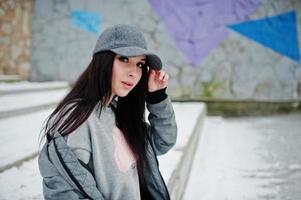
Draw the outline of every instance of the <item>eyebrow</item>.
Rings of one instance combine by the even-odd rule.
[[[142,62],[142,61],[146,62],[146,58],[143,58],[140,60],[136,62]]]
[[[117,54],[119,57],[120,58],[121,57],[125,57],[129,59],[131,57],[129,56],[124,56]],[[139,61],[145,61],[145,63],[147,59],[145,58],[143,58]]]
[[[132,56],[125,56],[118,54],[116,55],[119,57],[123,57],[130,58]],[[142,58],[141,60],[146,61],[146,58]]]

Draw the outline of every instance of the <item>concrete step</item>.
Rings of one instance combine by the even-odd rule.
[[[4,83],[2,81],[0,84],[0,96],[6,95],[9,94],[17,94],[30,92],[47,91],[51,90],[64,89],[69,88],[69,86],[68,82],[33,82],[24,81],[20,82]]]
[[[164,178],[166,177],[167,186],[169,190],[171,199],[174,200],[181,200],[186,187],[186,184],[188,180],[194,157],[198,145],[198,141],[202,131],[204,122],[206,117],[206,105],[202,103],[183,103],[182,105],[179,103],[175,105],[177,121],[179,125],[178,128],[178,140],[175,146],[171,151],[159,158],[161,165],[161,170]],[[170,169],[166,166],[173,166],[172,170],[167,170]]]
[[[41,130],[44,121],[54,108],[50,108],[50,109],[16,116],[0,120],[0,157],[0,173],[10,168],[15,166],[19,166],[22,162],[34,157],[38,151],[39,145],[39,134]]]
[[[52,110],[50,109],[26,115],[18,116],[4,120],[0,120],[0,128],[2,131],[4,125],[10,128],[11,133],[5,134],[0,133],[0,159],[3,171],[0,174],[0,199],[4,200],[13,198],[14,199],[42,199],[41,178],[38,170],[36,157],[30,160],[25,159],[34,157],[37,153],[39,145],[38,141],[40,128],[43,121]],[[205,105],[201,103],[173,103],[174,108],[178,125],[178,139],[174,148],[163,156],[159,156],[160,168],[164,179],[167,183],[172,199],[180,199],[182,190],[184,190],[194,153],[194,149],[196,146],[197,137],[199,137],[200,132],[206,111]],[[6,164],[7,168],[3,168],[3,160],[6,160]],[[13,180],[8,177],[19,177]]]
[[[44,121],[58,103],[66,94],[69,90],[68,86],[65,82],[39,83],[22,82],[18,83],[0,83],[0,90],[1,93],[0,98],[0,153],[0,172],[1,172],[14,166],[18,166],[23,162],[36,156],[36,154],[38,147],[38,137]],[[13,147],[15,150],[11,151]]]
[[[0,75],[0,82],[13,82],[20,81],[23,79],[18,75]]]
[[[188,183],[183,199],[188,200],[194,199],[209,200],[273,199],[277,200],[284,199],[296,200],[301,198],[301,158],[300,154],[301,146],[301,128],[300,124],[301,118],[301,113],[293,113],[295,114],[251,117],[229,117],[225,118],[217,116],[207,117],[204,125],[204,129],[201,136]]]
[[[6,118],[34,112],[47,109],[54,106],[66,95],[69,90],[68,84],[64,83],[46,83],[42,84],[34,83],[21,83],[17,84],[0,84],[0,120]]]

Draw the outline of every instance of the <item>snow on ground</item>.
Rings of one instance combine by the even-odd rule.
[[[167,184],[170,178],[172,173],[176,168],[180,161],[181,156],[183,155],[183,151],[188,142],[198,118],[199,114],[204,111],[205,105],[201,103],[172,103],[175,111],[176,120],[178,123],[178,136],[177,141],[174,147],[166,154],[158,157],[160,165],[160,169],[163,177]]]
[[[47,110],[37,111],[33,113],[14,116],[15,117],[2,118],[0,121],[0,153],[0,169],[18,160],[31,155],[37,152],[38,138],[43,122],[53,109],[49,109]],[[22,108],[28,108],[33,106],[41,105],[54,104],[59,102],[63,97],[67,93],[68,89],[59,89],[57,90],[49,90],[34,92],[21,93],[15,94],[11,94],[0,96],[0,113],[10,111],[16,110]],[[13,146],[15,149],[13,152],[11,149]]]
[[[0,173],[0,200],[12,200],[10,199],[19,200],[31,200],[42,199],[42,179],[39,174],[38,168],[37,157],[36,159],[26,162],[19,167],[14,167],[8,170],[3,173]]]
[[[25,156],[30,152],[38,150],[38,138],[41,125],[45,118],[51,111],[51,109],[26,115],[0,120],[0,158],[1,164],[8,163],[23,156]],[[38,171],[37,158],[35,158],[22,164],[21,166],[12,168],[0,173],[0,200],[4,200],[13,199],[17,200],[26,199],[42,199],[41,178]],[[204,107],[204,105],[199,103],[173,103],[174,106],[176,117],[178,124],[178,139],[174,149],[167,154],[159,158],[161,172],[163,177],[167,182],[172,172],[176,167],[182,154],[182,149],[188,141],[188,138],[192,132],[195,123],[199,113]],[[4,129],[7,134],[2,134]]]
[[[205,123],[204,130],[201,135],[198,148],[184,196],[184,200],[193,200],[197,199],[208,200],[264,200],[269,199],[280,200],[294,200],[301,199],[301,146],[301,114],[268,117],[230,118],[208,117]],[[39,134],[42,124],[53,109],[48,109],[29,114],[0,119],[0,168],[37,152],[39,145]],[[42,199],[41,177],[38,170],[37,157],[18,166],[6,170],[0,174],[0,200],[14,199],[18,200],[25,199]],[[178,124],[178,139],[174,148],[167,154],[159,157],[161,171],[164,179],[168,182],[173,170],[176,169],[194,126],[198,115],[204,108],[204,104],[192,103],[173,103]],[[46,103],[57,102],[68,90],[64,89],[43,91],[40,87],[38,92],[33,92],[34,88],[41,85],[34,86],[6,85],[0,84],[0,100],[0,112],[18,108],[28,107]],[[15,87],[14,92],[27,88],[31,92],[14,94],[9,94],[8,87]]]
[[[11,94],[0,96],[0,112],[6,112],[24,108],[40,105],[51,104],[57,103],[68,91],[70,89],[66,88],[68,89],[51,90],[47,90],[38,92],[32,92],[15,94]]]
[[[47,109],[49,110],[44,110],[28,114],[9,118],[0,120],[0,155],[0,168],[12,163],[25,157],[32,155],[38,151],[39,143],[39,135],[42,125],[44,121],[53,109]]]
[[[225,119],[220,117],[208,117],[205,122],[205,127],[200,139],[199,145],[184,196],[184,200],[192,200],[196,199],[209,200],[259,200],[263,199],[284,200],[294,200],[301,199],[301,126],[300,127],[301,115],[288,115],[268,117],[238,118]]]
[[[69,87],[69,86],[68,82],[34,82],[22,81],[20,82],[15,82],[11,83],[1,82],[0,85],[0,94],[14,93],[19,92],[23,92],[35,90],[42,90],[58,88],[64,88]]]

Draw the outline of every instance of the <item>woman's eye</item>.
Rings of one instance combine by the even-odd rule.
[[[139,63],[136,65],[140,68],[142,68],[146,65],[143,63]]]
[[[119,60],[123,62],[128,62],[128,58],[126,57],[121,56],[120,58],[119,56]]]

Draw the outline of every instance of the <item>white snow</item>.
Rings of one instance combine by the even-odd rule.
[[[43,122],[53,109],[48,109],[40,111],[0,120],[0,168],[5,166],[25,157],[33,154],[37,152],[39,148],[39,135]],[[13,199],[17,200],[26,199],[42,199],[42,188],[41,184],[42,180],[38,171],[37,158],[24,162],[18,167],[14,167],[6,170],[0,174],[0,200],[4,200]],[[160,156],[160,167],[163,177],[167,182],[180,160],[181,155],[196,122],[198,115],[203,108],[204,110],[204,105],[200,103],[173,103],[178,124],[178,139],[174,148],[164,156]],[[68,91],[65,89],[24,93],[16,94],[7,94],[0,97],[0,112],[24,107],[34,106],[38,104],[57,102]]]
[[[25,162],[22,166],[18,167],[14,167],[8,170],[3,173],[0,173],[0,200],[8,200],[12,199],[17,200],[29,200],[42,199],[42,179],[39,174],[38,167],[37,158],[29,162]]]
[[[205,122],[205,126],[199,142],[199,147],[195,156],[194,162],[184,196],[184,200],[202,199],[203,200],[225,200],[229,199],[234,200],[275,199],[301,199],[301,192],[300,188],[301,180],[301,157],[299,152],[301,139],[301,129],[300,124],[301,115],[288,115],[290,116],[246,118],[226,119],[219,117],[208,117]]]
[[[38,139],[41,128],[44,121],[53,109],[49,109],[47,110],[37,111],[37,112],[10,117],[1,119],[0,122],[0,168],[1,169],[5,166],[25,157],[33,154],[37,152],[38,148]],[[64,96],[68,91],[68,89],[63,89],[53,90],[47,91],[45,87],[45,91],[32,92],[13,94],[11,94],[0,96],[0,112],[4,112],[11,111],[23,108],[27,108],[32,107],[39,105],[55,104],[59,102]],[[15,149],[12,152],[12,146]],[[48,87],[52,85],[49,83]],[[57,84],[52,84],[55,86]],[[22,85],[18,87],[21,88]]]
[[[205,200],[223,200],[284,199],[301,199],[301,158],[300,154],[301,132],[300,122],[301,115],[292,115],[288,116],[232,119],[218,117],[206,117],[204,128],[200,138],[192,169],[183,199],[188,200],[200,199]],[[37,152],[39,145],[39,133],[43,122],[53,109],[48,109],[28,114],[0,119],[0,168]],[[42,199],[42,180],[38,170],[37,157],[25,162],[18,167],[13,167],[0,173],[0,200]],[[178,139],[174,148],[165,155],[159,157],[161,171],[164,179],[168,182],[174,169],[176,169],[200,112],[204,109],[204,104],[196,103],[173,103],[178,124]],[[3,90],[5,94],[0,96],[0,112],[12,109],[23,108],[59,101],[67,91],[66,89],[44,91],[40,88],[38,92],[33,92],[34,87],[42,87],[38,85],[31,87],[25,82],[23,86],[0,84],[0,94]],[[16,87],[15,92],[25,88],[32,92],[13,94],[9,94],[9,87]]]
[[[201,103],[172,103],[175,111],[176,120],[178,124],[178,136],[177,141],[174,147],[166,154],[158,157],[161,172],[164,179],[167,184],[172,173],[176,168],[179,162],[182,155],[183,155],[183,151],[188,142],[193,130],[198,118],[199,114],[205,109],[205,105]]]
[[[252,132],[248,132],[248,124],[228,124],[221,118],[217,117],[215,118],[210,118],[206,120],[203,134],[201,137],[198,151],[195,158],[195,162],[190,176],[195,178],[191,178],[188,183],[184,198],[188,200],[192,199],[213,200],[234,199],[232,200],[247,199],[256,199],[259,194],[264,195],[271,191],[264,189],[261,191],[256,187],[256,183],[252,184],[250,180],[245,181],[240,177],[248,174],[248,172],[257,169],[263,165],[263,161],[252,151],[257,146],[259,138],[252,134]],[[265,184],[263,182],[259,184]]]
[[[33,82],[24,81],[20,82],[16,82],[10,83],[1,82],[0,85],[0,94],[10,93],[15,92],[13,93],[20,91],[37,90],[41,90],[59,88],[64,88],[69,87],[69,84],[66,82]]]
[[[53,104],[58,102],[68,91],[68,89],[60,89],[58,90],[43,91],[37,92],[32,92],[16,94],[11,94],[0,96],[0,112],[6,112],[24,108],[40,105]]]
[[[45,110],[29,114],[12,117],[5,119],[0,120],[0,131],[1,129],[0,136],[0,168],[1,168],[18,160],[31,155],[38,151],[39,143],[39,134],[42,127],[42,124],[47,117],[53,109]]]

